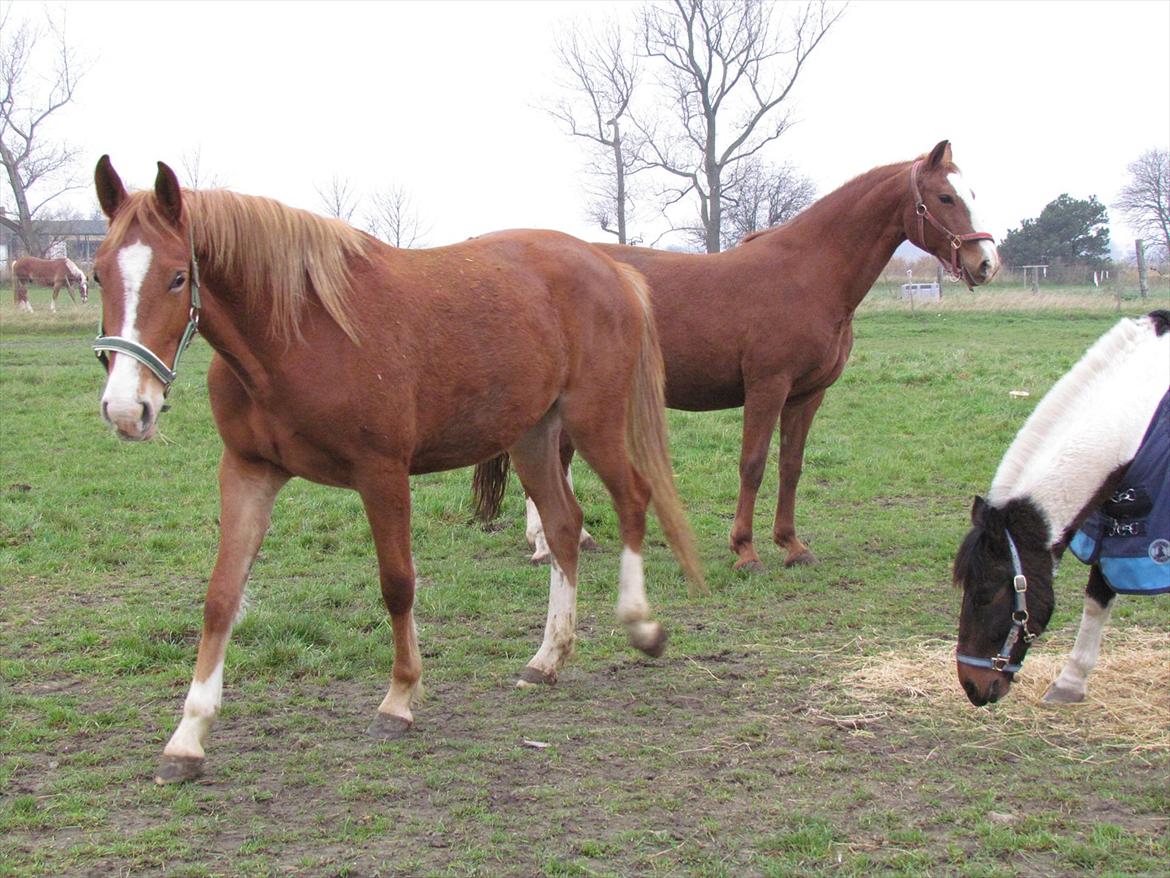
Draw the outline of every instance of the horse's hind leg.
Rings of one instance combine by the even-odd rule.
[[[632,466],[626,447],[625,432],[625,417],[617,418],[609,407],[592,412],[579,407],[576,413],[565,412],[566,422],[579,453],[599,476],[611,495],[618,517],[623,548],[621,556],[617,616],[626,629],[631,645],[651,656],[662,655],[668,637],[661,625],[652,619],[646,595],[641,551],[646,529],[646,513],[650,498],[649,483]]]
[[[415,578],[410,541],[410,497],[408,469],[404,464],[390,472],[380,472],[374,477],[363,479],[359,488],[376,545],[383,599],[391,618],[395,654],[391,674],[391,684],[368,731],[374,737],[388,739],[400,736],[413,725],[412,705],[420,687],[421,660],[413,614]]]
[[[1072,650],[1059,676],[1050,686],[1043,697],[1043,701],[1059,703],[1078,703],[1084,700],[1087,687],[1087,678],[1097,663],[1104,630],[1110,615],[1115,594],[1105,581],[1097,565],[1093,565],[1090,570],[1080,627]]]
[[[286,472],[268,464],[250,462],[225,449],[220,467],[221,521],[218,554],[210,579],[204,607],[204,622],[193,679],[184,704],[182,720],[165,747],[163,760],[155,779],[160,784],[185,781],[201,774],[207,736],[220,707],[222,698],[224,657],[232,626],[238,615],[247,576],[267,530],[276,495],[290,477]]]
[[[551,556],[540,516],[535,504],[530,497],[526,497],[526,539],[534,551],[530,561],[535,564],[548,563]],[[574,448],[566,432],[562,430],[560,435],[559,449],[564,475],[570,491],[574,490],[570,466],[574,452]],[[580,546],[583,550],[591,551],[599,548],[597,543],[584,527],[582,527],[579,540]]]
[[[529,498],[540,514],[551,555],[549,604],[543,640],[540,648],[523,671],[517,685],[555,684],[560,669],[572,654],[575,641],[577,567],[582,514],[564,476],[556,446],[559,419],[551,412],[524,436],[510,451],[513,465]]]
[[[803,401],[783,407],[780,417],[779,481],[776,513],[773,530],[773,538],[777,545],[786,550],[785,566],[815,563],[815,556],[797,537],[794,520],[797,487],[801,476],[805,446],[811,423],[824,398],[824,389]]]
[[[17,310],[29,313],[34,313],[28,295],[27,282],[17,278],[14,287],[14,296]]]

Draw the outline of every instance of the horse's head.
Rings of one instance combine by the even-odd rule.
[[[963,591],[957,650],[958,678],[970,701],[978,707],[1005,697],[1030,645],[1049,622],[1055,604],[1052,584],[1053,556],[1048,544],[1048,526],[1043,516],[1030,501],[1013,500],[998,508],[977,497],[972,508],[972,527],[960,547],[954,563],[954,581]]]
[[[912,243],[934,256],[955,275],[961,278],[971,287],[988,282],[999,269],[1000,261],[994,239],[979,222],[975,214],[974,195],[957,166],[953,163],[949,141],[942,141],[927,155],[912,163],[910,185],[911,197],[904,217],[905,233]]]
[[[101,413],[121,437],[138,441],[153,437],[166,393],[174,377],[173,369],[181,349],[189,338],[196,314],[190,283],[192,257],[180,187],[172,170],[160,161],[154,190],[128,194],[106,155],[97,164],[95,179],[98,200],[110,223],[109,231],[95,257],[94,280],[102,286],[102,334],[94,345],[109,374],[101,402]]]

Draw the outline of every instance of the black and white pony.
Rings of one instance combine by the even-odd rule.
[[[979,706],[1005,697],[1031,643],[1047,626],[1054,608],[1053,577],[1056,563],[1075,535],[1073,549],[1092,563],[1077,641],[1062,671],[1045,695],[1046,701],[1073,702],[1084,700],[1087,678],[1097,661],[1103,632],[1116,593],[1130,590],[1109,580],[1111,568],[1095,553],[1094,541],[1077,532],[1091,515],[1099,516],[1093,536],[1100,540],[1104,519],[1106,533],[1137,538],[1142,545],[1131,564],[1149,593],[1170,591],[1170,545],[1165,498],[1170,492],[1167,458],[1170,447],[1170,311],[1161,310],[1139,319],[1123,319],[1090,348],[1081,360],[1053,386],[1026,421],[998,467],[986,500],[977,496],[972,509],[972,527],[962,543],[954,563],[954,580],[963,590],[957,653],[958,678],[970,701]],[[1145,486],[1132,485],[1132,473],[1142,467],[1150,477]],[[1161,450],[1148,454],[1146,439],[1161,442]]]

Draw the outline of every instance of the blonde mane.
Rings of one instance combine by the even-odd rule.
[[[343,221],[326,218],[262,197],[243,195],[223,190],[182,190],[184,218],[191,225],[193,242],[207,265],[226,275],[255,301],[261,298],[269,313],[269,330],[274,337],[287,341],[299,337],[300,316],[309,297],[315,295],[329,315],[356,344],[360,342],[348,301],[351,288],[349,260],[364,257],[369,238]],[[162,212],[152,191],[131,193],[110,224],[110,235],[117,240],[135,222],[160,235],[174,239],[179,235]]]

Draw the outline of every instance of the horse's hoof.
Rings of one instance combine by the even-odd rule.
[[[753,559],[742,559],[735,562],[732,569],[737,572],[747,574],[761,574],[765,572],[765,567],[757,557]]]
[[[583,551],[589,551],[591,552],[600,550],[600,546],[592,536],[586,534],[580,541],[580,549]]]
[[[810,550],[806,549],[796,554],[788,556],[783,564],[787,568],[798,566],[814,565],[817,561],[815,556]]]
[[[182,783],[198,778],[202,773],[204,758],[200,757],[178,756],[164,755],[163,760],[154,778],[156,784],[163,785]]]
[[[530,557],[530,563],[535,566],[547,565],[547,564],[551,563],[551,551],[537,551]]]
[[[662,656],[665,650],[668,637],[664,628],[658,622],[643,622],[632,626],[630,630],[630,641],[633,646],[649,656],[655,658]]]
[[[1085,694],[1075,690],[1059,687],[1054,683],[1048,689],[1043,697],[1043,701],[1048,703],[1065,704],[1072,704],[1084,702]]]
[[[547,685],[551,686],[556,684],[558,678],[556,672],[547,672],[531,666],[526,666],[521,673],[516,685],[517,688],[524,688],[532,686],[536,686]]]
[[[386,741],[401,738],[412,728],[413,722],[397,715],[379,712],[367,728],[367,736]]]

